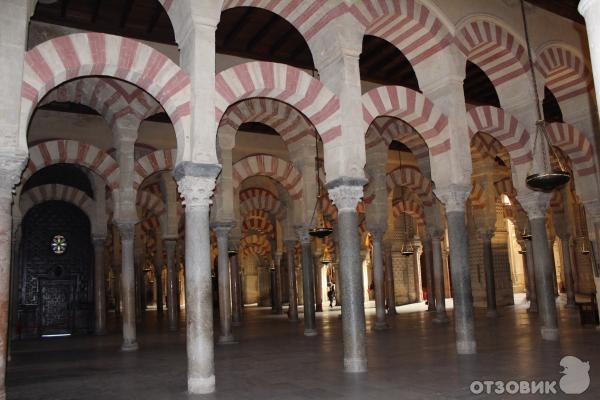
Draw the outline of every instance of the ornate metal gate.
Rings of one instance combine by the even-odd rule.
[[[90,223],[86,215],[78,208],[68,203],[59,201],[49,201],[32,208],[24,218],[22,236],[19,252],[19,306],[17,322],[17,331],[21,337],[33,337],[48,334],[58,334],[90,332],[93,315],[93,289],[92,285],[93,253],[90,237]]]

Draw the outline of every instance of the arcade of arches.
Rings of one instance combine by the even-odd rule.
[[[367,354],[368,340],[404,340],[401,334],[392,339],[406,304],[452,342],[453,355],[468,357],[478,353],[479,319],[490,331],[507,316],[527,307],[529,334],[555,345],[565,330],[563,313],[576,316],[576,303],[587,302],[599,293],[600,188],[598,123],[593,76],[600,79],[600,0],[582,0],[578,6],[587,26],[526,3],[537,86],[533,86],[518,1],[366,0],[345,1],[133,0],[113,15],[103,1],[3,0],[0,22],[0,351],[13,361],[0,361],[0,398],[11,392],[11,363],[19,363],[20,349],[52,336],[120,338],[122,354],[146,354],[145,335],[153,328],[186,335],[187,392],[200,395],[223,389],[215,359],[222,343],[232,354],[245,346],[242,331],[277,321],[300,327],[293,335],[304,335],[306,352],[324,336],[322,319],[339,325],[340,356],[335,367],[351,376],[369,371],[368,357],[384,357],[386,352]],[[524,179],[540,159],[556,165],[560,158],[573,177],[567,185],[550,193],[531,191]],[[537,90],[554,153],[535,143]],[[312,238],[308,230],[319,223],[333,229],[331,236]]]

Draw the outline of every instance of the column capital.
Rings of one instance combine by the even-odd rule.
[[[99,246],[105,246],[106,236],[93,235],[92,238],[92,240],[94,247]]]
[[[217,222],[213,223],[211,227],[215,232],[217,236],[218,237],[223,236],[227,237],[227,236],[231,230],[235,225],[235,222],[231,221],[227,221],[229,222]]]
[[[122,241],[131,241],[134,239],[135,231],[135,222],[131,221],[114,221],[117,226],[119,230],[121,237]]]
[[[350,210],[354,211],[358,203],[363,196],[363,187],[368,181],[364,178],[352,178],[342,177],[327,183],[326,186],[333,203],[335,204],[339,211]]]
[[[293,227],[295,231],[301,244],[310,244],[311,242],[311,238],[308,232],[309,230],[308,226],[302,225],[297,225]]]
[[[495,233],[495,229],[491,229],[483,227],[477,230],[479,234],[483,241],[490,240],[491,240]]]
[[[374,241],[376,241],[381,242],[386,231],[385,227],[381,227],[378,226],[374,227],[369,227],[367,228],[369,232],[370,232],[372,236]]]
[[[470,194],[471,190],[471,184],[452,184],[445,187],[434,189],[434,192],[439,199],[444,203],[446,212],[465,212],[466,201]]]
[[[21,173],[26,165],[27,155],[21,156],[18,155],[0,154],[0,199],[7,199],[12,201],[13,191],[14,186],[19,183],[21,177]]]
[[[517,199],[528,216],[529,220],[538,219],[545,219],[547,209],[549,205],[552,193],[535,192],[530,192],[526,194],[521,194],[517,195]]]
[[[206,164],[187,162],[181,162],[175,169],[173,174],[178,184],[179,191],[184,199],[183,202],[187,209],[198,208],[208,209],[212,202],[211,198],[216,184],[216,179],[222,167],[217,164]]]
[[[440,241],[443,240],[444,235],[445,231],[439,227],[429,227],[426,229],[430,238],[433,239]]]
[[[595,4],[597,5],[599,1],[595,0],[580,0],[577,9],[580,14],[585,18],[591,6]]]
[[[287,239],[283,241],[286,248],[286,251],[291,252],[289,251],[294,252],[296,241],[296,240],[291,239]]]

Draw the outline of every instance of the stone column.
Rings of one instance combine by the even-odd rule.
[[[135,282],[134,259],[134,242],[135,224],[132,222],[116,222],[121,236],[121,251],[122,255],[121,270],[121,292],[122,308],[123,342],[121,348],[124,351],[133,351],[138,349],[138,345],[136,337],[136,321],[135,298]]]
[[[0,159],[0,266],[0,399],[6,399],[5,386],[5,382],[7,355],[9,311],[10,295],[10,273],[12,233],[11,225],[12,223],[12,188],[19,179],[24,163],[25,159],[19,159],[13,155]],[[0,26],[0,33],[4,32]]]
[[[487,311],[486,315],[489,317],[497,317],[496,295],[495,280],[495,275],[493,261],[493,252],[491,239],[495,233],[491,230],[484,230],[480,232],[483,244],[483,260],[486,282],[486,293]]]
[[[437,323],[447,323],[448,319],[446,311],[445,300],[445,283],[443,267],[442,252],[442,242],[444,233],[442,229],[431,228],[429,234],[431,238],[433,275],[435,298],[436,315],[433,321]]]
[[[276,252],[274,256],[275,275],[274,279],[275,283],[274,307],[273,307],[275,314],[283,314],[282,303],[282,297],[283,299],[282,291],[282,279],[281,266],[282,252]]]
[[[432,239],[428,234],[423,240],[423,250],[425,262],[426,279],[427,289],[428,311],[436,311],[435,300],[435,287],[433,275],[432,248]]]
[[[156,304],[157,314],[159,318],[162,317],[163,309],[163,297],[164,299],[163,291],[162,272],[162,268],[164,264],[163,255],[163,241],[161,237],[157,231],[154,259],[155,276],[156,292]]]
[[[470,191],[470,187],[458,186],[435,191],[445,205],[448,229],[448,237],[450,249],[450,257],[454,304],[455,335],[458,354],[476,354],[476,344],[474,330],[473,302],[468,258],[468,234],[465,222],[465,203]]]
[[[213,329],[213,312],[210,249],[209,214],[210,199],[215,185],[215,179],[220,169],[219,165],[205,164],[180,163],[175,169],[174,174],[181,194],[184,199],[185,211],[185,257],[186,273],[185,277],[186,313],[186,342],[188,366],[187,371],[188,392],[195,394],[212,393],[215,389]]]
[[[95,260],[94,269],[94,288],[95,312],[94,335],[106,335],[106,305],[105,282],[104,259],[105,241],[105,237],[94,237],[93,240]]]
[[[228,236],[233,224],[229,223],[218,223],[213,227],[217,237],[218,257],[218,276],[219,298],[220,328],[220,335],[218,340],[220,344],[228,344],[235,343],[231,328],[231,302],[230,277],[228,251]]]
[[[529,286],[529,298],[530,304],[527,312],[538,313],[537,294],[535,279],[535,266],[532,241],[531,239],[525,239],[526,252],[526,256],[527,270]]]
[[[575,300],[575,293],[574,289],[572,272],[571,259],[571,236],[568,234],[564,234],[566,235],[560,236],[562,249],[563,263],[565,283],[565,286],[567,294],[567,299],[566,308],[572,308],[576,307]]]
[[[294,256],[295,242],[292,240],[286,240],[285,243],[287,261],[288,271],[289,302],[288,316],[289,322],[298,322],[298,312],[297,293],[296,278]]]
[[[363,279],[360,258],[360,247],[358,227],[358,218],[356,207],[363,194],[363,186],[367,180],[355,178],[339,178],[327,184],[331,199],[338,209],[338,222],[340,250],[340,260],[342,276],[342,283],[344,298],[342,318],[344,353],[344,370],[351,373],[366,372],[367,366],[366,345],[365,341],[366,329],[365,323]]]
[[[396,306],[395,290],[394,277],[393,265],[392,248],[391,243],[386,243],[385,247],[386,267],[386,296],[388,307],[388,315],[397,315]]]
[[[550,198],[549,194],[539,194],[535,193],[527,196],[523,196],[520,201],[528,216],[531,228],[535,275],[535,285],[537,292],[537,297],[541,326],[541,335],[544,340],[558,340],[559,336],[558,325],[553,282],[554,277],[552,269],[554,268],[551,257],[545,222],[545,211],[548,206]]]
[[[231,275],[232,319],[232,326],[240,326],[242,322],[242,305],[240,281],[240,276],[238,258],[239,240],[230,239],[230,247],[232,251],[229,257]]]
[[[315,306],[316,304],[315,311],[318,312],[322,312],[323,310],[322,305],[323,301],[322,290],[322,254],[316,251],[313,255],[313,259],[315,282]]]
[[[378,228],[374,228],[370,230],[373,241],[373,247],[374,279],[376,310],[376,322],[374,328],[377,330],[381,330],[389,328],[389,327],[385,320],[385,305],[384,270],[382,248],[382,241],[385,230]]]
[[[302,270],[303,292],[304,324],[304,336],[316,336],[315,305],[314,280],[314,268],[312,264],[312,259],[311,242],[307,227],[303,226],[296,227],[296,232],[300,242],[302,251],[301,256]]]
[[[168,327],[169,331],[178,331],[178,307],[177,309],[178,294],[177,296],[179,282],[178,281],[178,272],[176,267],[175,258],[176,238],[170,238],[165,240],[164,243],[166,248],[167,264],[167,296],[168,318]]]
[[[142,305],[142,298],[143,288],[142,281],[143,275],[141,261],[143,256],[140,245],[142,238],[138,231],[137,237],[134,237],[134,243],[138,243],[134,248],[134,277],[135,301],[136,319],[136,323],[142,322],[142,316],[143,312]]]

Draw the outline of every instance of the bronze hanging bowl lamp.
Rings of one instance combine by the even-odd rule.
[[[314,132],[315,136],[315,147],[316,149],[315,166],[316,173],[315,171],[317,190],[317,195],[316,199],[315,206],[311,220],[315,220],[315,225],[309,229],[309,235],[313,237],[320,238],[322,239],[330,235],[333,231],[333,229],[325,225],[323,214],[321,206],[321,199],[322,197],[320,180],[319,159],[319,153],[317,132]]]
[[[563,166],[560,158],[557,154],[549,139],[546,127],[546,123],[543,117],[537,87],[536,76],[533,61],[528,31],[528,27],[524,4],[524,0],[520,1],[527,49],[534,90],[538,120],[536,123],[536,129],[532,151],[533,157],[532,168],[526,178],[526,184],[532,190],[548,192],[553,190],[569,182],[571,175]],[[558,163],[558,169],[553,170],[549,164],[548,158],[544,152],[542,140],[543,140]],[[539,141],[542,147],[540,150],[543,161],[540,171],[533,171],[535,163],[536,149]]]
[[[530,240],[532,237],[531,233],[529,231],[526,226],[525,226],[521,234],[522,239],[526,240]]]

